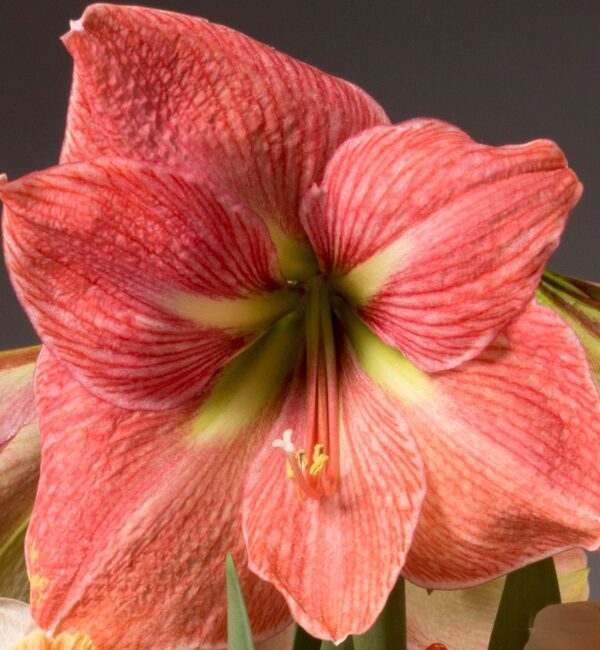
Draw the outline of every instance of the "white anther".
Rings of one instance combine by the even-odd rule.
[[[295,449],[293,444],[291,441],[291,437],[293,433],[292,429],[286,429],[283,433],[281,439],[277,439],[273,441],[272,445],[276,448],[281,448],[285,453],[289,454],[293,454]]]

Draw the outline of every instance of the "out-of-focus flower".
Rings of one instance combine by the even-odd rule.
[[[36,630],[36,626],[30,614],[29,605],[25,603],[12,599],[4,598],[0,598],[0,647],[3,650],[11,650],[12,646],[21,639]]]
[[[600,391],[600,285],[580,279],[559,275],[546,271],[536,295],[538,302],[557,311],[574,330],[585,349],[587,354],[596,385]]]
[[[35,411],[33,388],[33,372],[39,347],[10,351],[0,353],[0,453],[0,596],[25,600],[29,597],[29,586],[24,559],[24,539],[35,496],[40,464],[39,434]]]
[[[79,632],[74,634],[60,633],[53,640],[46,636],[43,631],[39,630],[31,617],[29,604],[12,599],[0,598],[0,649],[5,650],[96,650],[89,637]]]
[[[582,602],[548,606],[539,612],[536,616],[529,640],[524,650],[593,650],[600,647],[600,602]]]
[[[421,650],[436,642],[443,642],[449,650],[480,650],[487,648],[504,585],[504,578],[500,578],[480,586],[464,590],[428,592],[421,588],[406,582],[408,645],[409,650]],[[560,588],[562,602],[573,602],[587,600],[589,593],[587,561],[585,552],[579,549],[574,549],[558,555],[554,557]],[[565,643],[561,650],[577,648]]]
[[[133,7],[93,5],[64,38],[76,64],[61,165],[1,186],[7,258],[15,288],[45,345],[36,384],[42,439],[43,471],[27,545],[34,617],[45,630],[85,630],[101,648],[139,647],[148,636],[158,645],[216,646],[225,639],[224,556],[233,553],[256,637],[266,638],[293,617],[315,636],[337,640],[370,627],[401,571],[418,584],[441,588],[474,585],[568,546],[596,546],[600,539],[600,493],[597,464],[599,403],[580,344],[559,316],[531,301],[546,262],[582,189],[559,149],[548,140],[497,148],[477,144],[459,129],[435,120],[415,120],[391,127],[382,109],[361,91],[223,27],[181,15]]]
[[[39,353],[39,345],[27,348],[5,351],[0,351],[0,449],[9,442],[20,429],[35,420],[35,403],[33,391],[33,376],[36,359]]]

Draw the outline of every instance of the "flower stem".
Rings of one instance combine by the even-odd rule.
[[[537,613],[543,608],[551,604],[561,603],[559,587],[553,558],[547,558],[513,572],[507,576],[489,644],[488,650],[522,650],[529,639],[529,632]]]

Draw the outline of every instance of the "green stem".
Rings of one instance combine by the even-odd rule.
[[[561,602],[559,586],[553,559],[547,558],[513,572],[507,576],[490,640],[488,650],[522,650],[528,641],[530,629],[537,613],[544,607]]]

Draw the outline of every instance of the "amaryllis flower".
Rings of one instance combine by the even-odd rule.
[[[558,315],[532,301],[540,275],[582,190],[559,148],[548,140],[497,148],[477,144],[456,127],[426,118],[391,126],[382,109],[363,92],[226,28],[198,19],[140,8],[94,4],[64,38],[76,66],[61,165],[3,185],[5,252],[15,288],[44,344],[35,383],[42,439],[42,472],[27,544],[34,619],[45,630],[85,632],[100,648],[141,648],[150,637],[156,647],[217,647],[225,642],[224,556],[232,551],[257,639],[274,634],[293,617],[316,637],[338,640],[371,626],[401,572],[420,585],[444,589],[476,584],[576,544],[593,549],[600,542],[600,493],[597,462],[599,401],[581,343]]]

